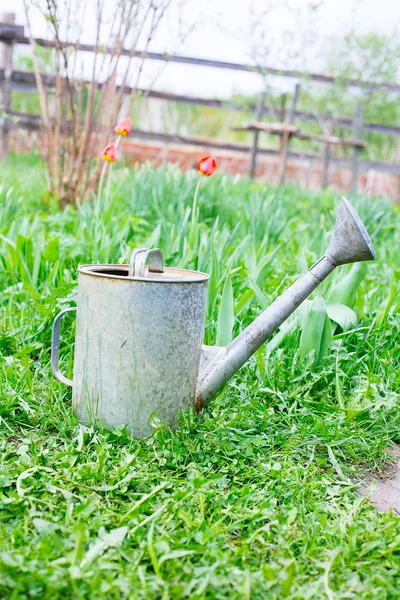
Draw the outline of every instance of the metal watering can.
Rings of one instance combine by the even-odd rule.
[[[135,436],[147,436],[153,431],[149,419],[155,410],[159,419],[176,429],[180,410],[192,409],[200,410],[329,274],[339,265],[375,259],[374,250],[366,229],[351,204],[343,197],[330,245],[323,256],[226,347],[203,346],[208,274],[198,272],[164,267],[161,250],[141,248],[134,251],[129,265],[86,265],[79,268],[77,308],[64,309],[54,320],[52,340],[52,370],[57,379],[73,388],[73,406],[79,421],[85,425],[98,418],[108,427],[126,427]],[[77,310],[73,381],[68,379],[59,371],[59,343],[61,319],[67,312]]]

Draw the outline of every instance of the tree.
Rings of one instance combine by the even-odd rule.
[[[319,96],[324,105],[336,113],[351,117],[354,112],[356,103],[362,101],[364,109],[364,118],[366,122],[379,123],[390,125],[397,125],[399,121],[399,109],[398,96],[387,90],[374,86],[362,88],[352,92],[340,82],[349,79],[376,84],[383,83],[396,83],[400,81],[400,42],[398,32],[395,28],[393,32],[385,35],[372,32],[357,34],[354,30],[350,30],[345,36],[331,38],[326,47],[325,70],[333,74],[338,78],[337,84],[330,89],[329,94]],[[362,136],[368,145],[368,154],[371,159],[392,160],[395,156],[397,148],[397,138],[368,132]]]
[[[282,1],[268,0],[262,4],[256,3],[251,5],[249,11],[249,51],[251,59],[262,71],[262,67],[269,66],[277,68],[305,69],[318,38],[318,15],[324,0],[288,0]]]
[[[353,30],[343,37],[331,38],[328,48],[326,65],[330,72],[342,78],[350,78],[362,81],[371,81],[375,83],[399,81],[400,69],[400,41],[398,32],[386,35],[371,32],[359,35]]]

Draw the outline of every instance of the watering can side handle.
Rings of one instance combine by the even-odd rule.
[[[51,363],[52,371],[55,377],[61,382],[67,385],[72,387],[73,381],[65,377],[61,372],[59,368],[59,356],[60,334],[61,320],[64,315],[69,312],[76,312],[76,307],[72,307],[63,310],[58,314],[54,321],[53,326],[52,334],[51,357]]]

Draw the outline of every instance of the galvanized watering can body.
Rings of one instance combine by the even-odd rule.
[[[63,380],[73,387],[73,406],[79,421],[85,425],[99,418],[107,427],[127,427],[134,436],[143,436],[151,434],[150,416],[155,412],[159,418],[175,429],[180,411],[193,407],[204,329],[208,275],[201,273],[160,267],[157,273],[151,263],[142,273],[130,275],[128,265],[87,265],[79,268],[75,348],[73,382]],[[61,314],[54,330],[58,334]]]
[[[160,250],[139,249],[133,253],[130,265],[87,265],[79,268],[77,309],[67,309],[58,315],[53,325],[52,356],[52,370],[59,380],[73,387],[73,406],[79,421],[85,425],[99,419],[108,427],[127,427],[134,436],[146,436],[152,432],[151,417],[153,413],[172,428],[176,428],[180,411],[190,408],[200,410],[261,345],[325,278],[340,264],[374,259],[374,250],[364,226],[349,202],[343,199],[330,245],[325,255],[277,299],[248,327],[226,347],[208,347],[203,345],[208,275],[188,270],[164,268]],[[59,370],[58,361],[60,326],[63,315],[70,310],[77,310],[73,381],[68,380]]]

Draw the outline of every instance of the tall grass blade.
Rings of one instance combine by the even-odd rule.
[[[235,303],[235,304],[234,310],[236,318],[238,316],[249,306],[255,295],[253,289],[247,289],[241,296],[239,300]]]
[[[254,292],[254,293],[258,299],[261,306],[264,311],[267,307],[268,307],[269,303],[267,298],[255,281],[250,280],[249,283]]]
[[[295,318],[289,319],[282,324],[278,332],[266,346],[267,353],[270,353],[277,349],[282,343],[299,325],[299,317],[293,317]]]
[[[396,297],[396,287],[393,283],[389,289],[389,293],[383,302],[379,306],[376,314],[374,326],[380,328],[385,321],[392,306]]]
[[[321,297],[317,296],[312,303],[306,318],[301,334],[299,352],[301,358],[305,358],[312,354],[313,358],[312,363],[318,364],[326,352],[332,339],[332,333],[325,305]]]
[[[208,315],[211,315],[213,308],[215,304],[216,297],[219,280],[219,263],[217,254],[214,245],[212,245],[211,252],[211,268],[210,277],[208,283],[208,295],[207,299],[208,303]]]
[[[222,295],[217,324],[217,345],[224,346],[228,344],[232,339],[232,335],[234,323],[234,307],[232,283],[230,274],[226,279]]]

